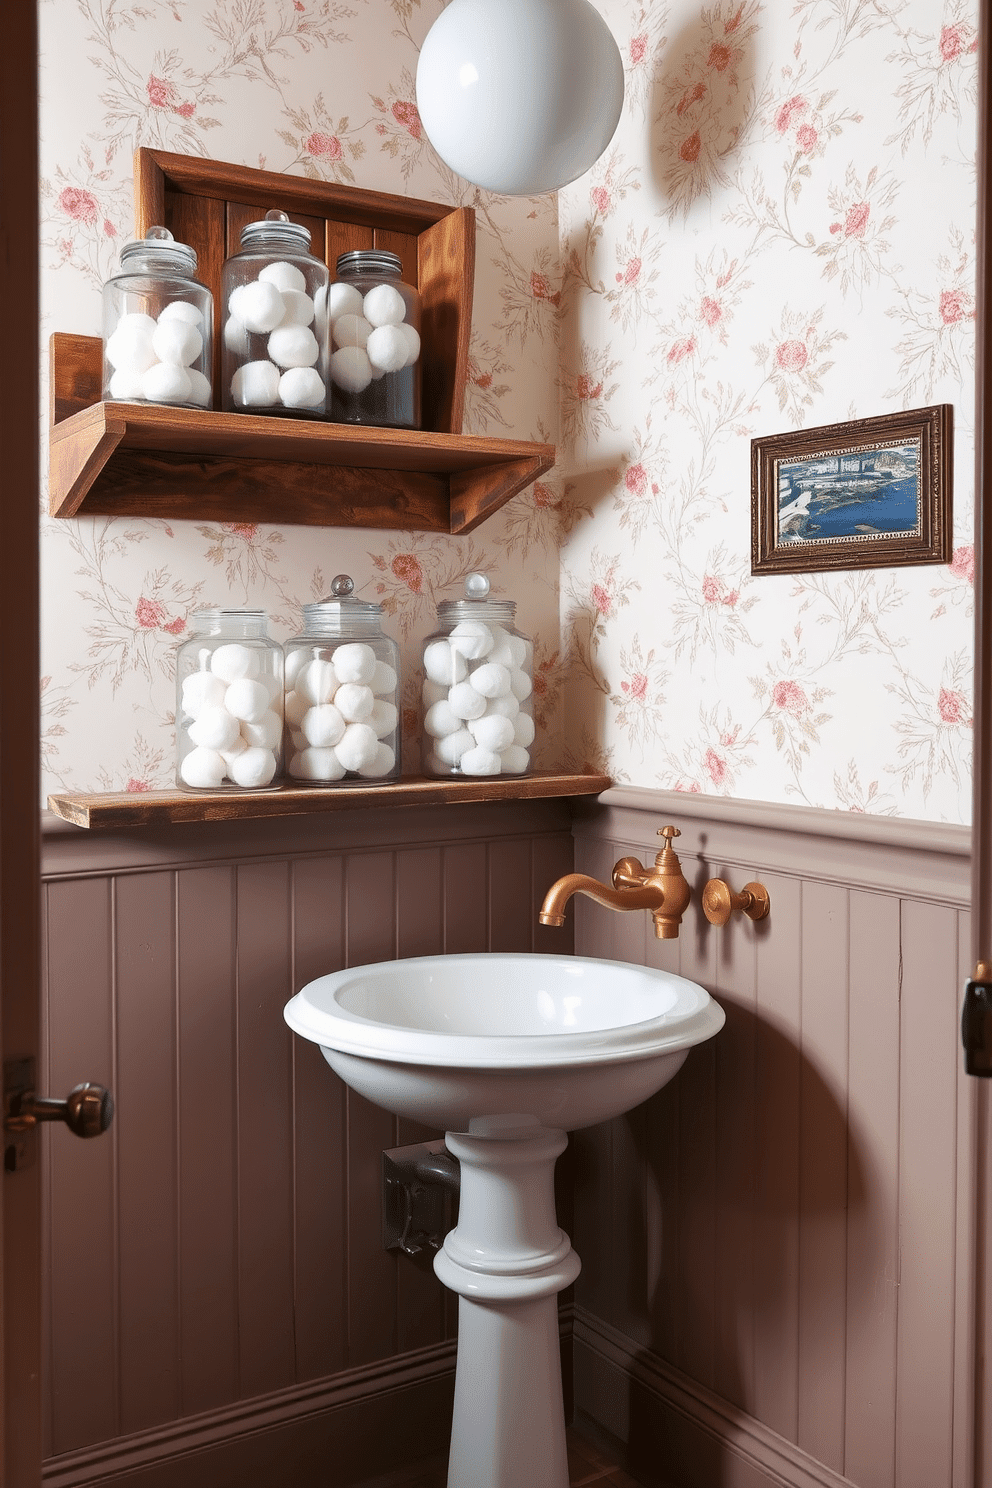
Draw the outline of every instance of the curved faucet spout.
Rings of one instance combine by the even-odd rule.
[[[634,887],[610,888],[586,874],[568,874],[558,880],[547,893],[539,915],[540,924],[557,927],[564,925],[566,904],[576,894],[584,894],[603,906],[619,911],[636,910],[658,910],[664,901],[664,889],[651,885]]]

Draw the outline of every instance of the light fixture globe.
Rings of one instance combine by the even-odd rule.
[[[416,82],[417,104],[424,130],[438,154],[459,175],[478,186],[507,196],[535,195],[559,189],[587,171],[608,146],[619,120],[624,96],[623,64],[615,40],[601,15],[588,0],[452,0],[429,31],[421,49]]]

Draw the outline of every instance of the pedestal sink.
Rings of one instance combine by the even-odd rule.
[[[285,1007],[286,1022],[296,1033],[319,1044],[326,1060],[348,1085],[381,1107],[441,1129],[462,1170],[458,1221],[434,1261],[439,1279],[459,1295],[459,1330],[448,1488],[568,1488],[556,1294],[575,1280],[581,1264],[555,1219],[553,1166],[568,1142],[565,1132],[613,1118],[640,1103],[672,1079],[692,1047],[719,1032],[725,1014],[701,986],[663,971],[610,961],[563,956],[494,953],[420,958],[355,967],[319,978],[303,988]]]

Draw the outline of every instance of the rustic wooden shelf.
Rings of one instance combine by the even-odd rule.
[[[299,815],[348,810],[598,795],[613,784],[608,775],[540,772],[528,776],[441,780],[409,776],[389,785],[337,787],[317,789],[286,785],[270,792],[201,792],[161,791],[98,794],[60,793],[48,797],[49,810],[64,820],[83,828],[116,828]]]

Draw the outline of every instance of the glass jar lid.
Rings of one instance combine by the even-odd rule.
[[[445,622],[472,619],[488,620],[505,624],[512,624],[517,604],[510,600],[497,600],[489,598],[491,584],[485,574],[477,572],[467,575],[465,582],[465,599],[441,601],[438,605],[438,616],[440,621]]]
[[[341,573],[332,581],[330,594],[319,601],[303,607],[305,631],[310,634],[346,635],[357,630],[369,631],[378,628],[383,607],[376,603],[359,600],[353,596],[354,585],[351,577]]]
[[[351,273],[383,273],[400,274],[402,270],[402,262],[398,255],[385,250],[365,249],[348,251],[339,255],[336,262],[336,268],[339,275]]]
[[[171,231],[162,226],[151,226],[144,238],[123,245],[120,251],[121,268],[127,267],[130,260],[142,259],[145,269],[170,270],[188,275],[196,274],[197,256],[194,248],[175,240]]]
[[[309,229],[290,220],[286,212],[278,209],[270,209],[264,219],[246,224],[241,230],[240,241],[243,248],[263,248],[267,246],[289,246],[308,253],[310,248],[311,236]]]

